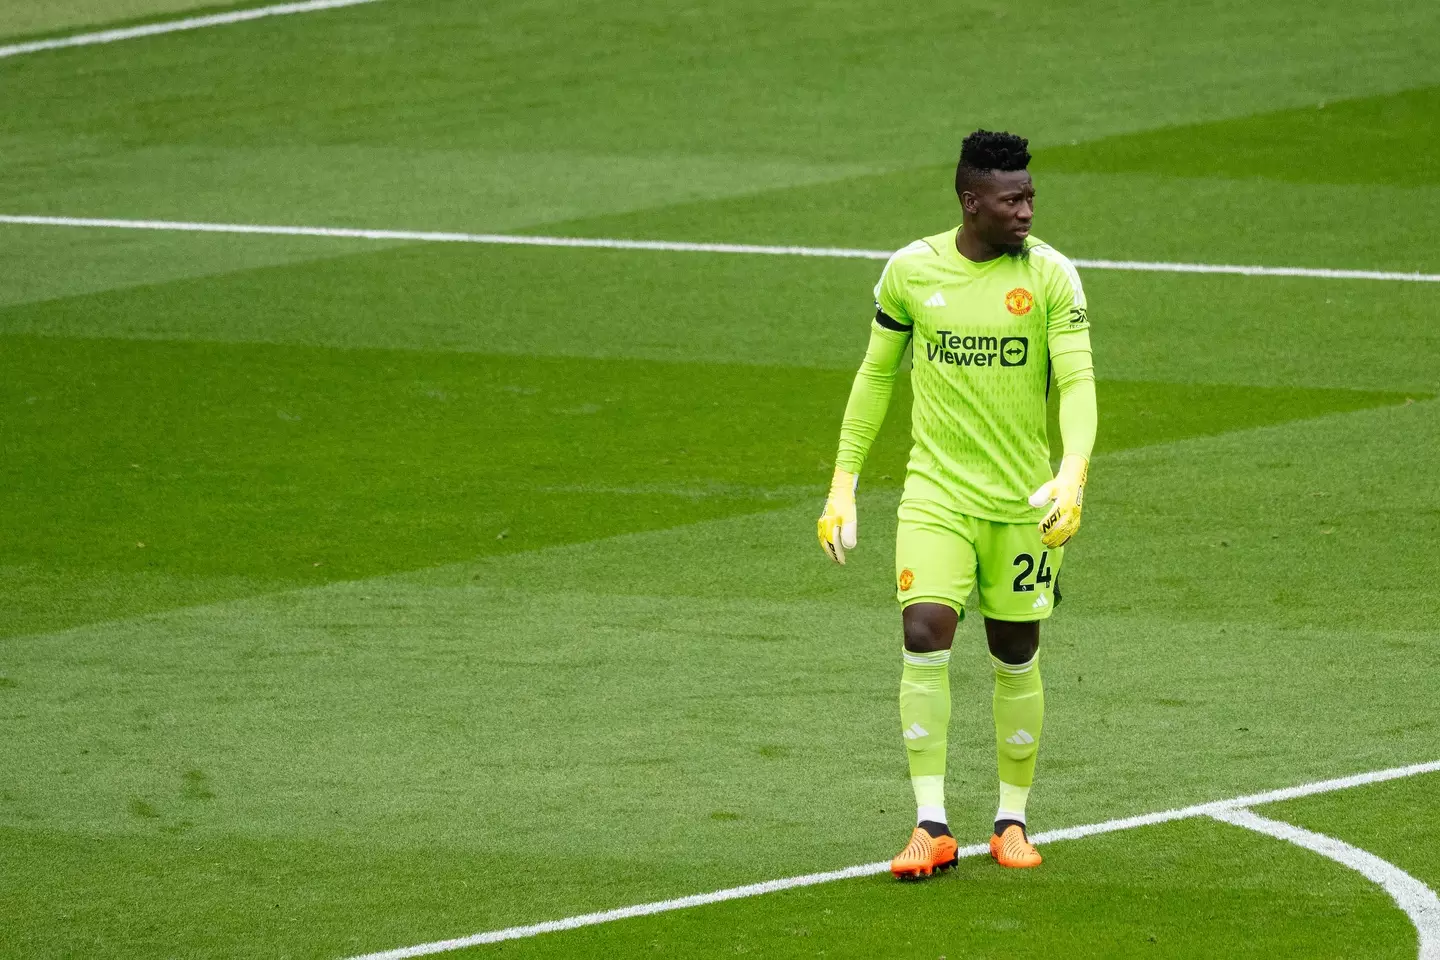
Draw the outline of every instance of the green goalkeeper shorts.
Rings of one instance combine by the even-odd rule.
[[[1048,618],[1059,597],[1056,580],[1062,563],[1063,550],[1044,547],[1036,523],[1009,524],[975,518],[925,500],[903,500],[899,506],[896,554],[897,598],[903,607],[920,601],[948,604],[963,616],[965,601],[978,582],[980,612],[984,617],[1006,621],[1034,621]]]

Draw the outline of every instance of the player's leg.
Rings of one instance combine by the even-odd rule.
[[[956,610],[944,603],[921,601],[903,608],[904,648],[899,704],[902,730],[917,808],[917,823],[944,826],[947,822],[944,806],[944,780],[951,704],[948,669],[953,639],[959,616]]]
[[[905,850],[892,861],[892,872],[899,877],[921,877],[955,862],[956,843],[948,827],[944,804],[944,784],[948,728],[951,708],[948,669],[955,628],[963,615],[963,602],[974,584],[975,566],[973,535],[954,515],[931,503],[905,501],[901,504],[897,534],[897,595],[903,607],[904,649],[899,703],[902,731],[917,808],[917,825]]]
[[[1033,524],[982,524],[979,539],[981,605],[995,676],[993,704],[1000,795],[991,847],[992,855],[1005,866],[1037,866],[1042,860],[1027,838],[1026,813],[1043,726],[1044,700],[1038,653],[1040,621],[1049,617],[1055,602],[1054,583],[1062,558],[1062,551],[1045,549]]]
[[[1017,622],[986,618],[985,625],[995,677],[993,700],[993,714],[996,733],[999,798],[991,844],[993,856],[1004,865],[1022,867],[1039,865],[1041,857],[1028,842],[1026,827],[1026,807],[1033,780],[1037,754],[1043,727],[1044,695],[1038,660],[1039,621]]]

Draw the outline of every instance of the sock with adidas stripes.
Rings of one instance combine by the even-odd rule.
[[[948,725],[951,709],[948,668],[951,653],[949,649],[926,653],[905,650],[899,702],[902,728],[917,807],[917,822],[947,823],[944,805],[944,782]]]
[[[993,710],[997,741],[997,760],[1000,785],[1000,803],[996,820],[1013,820],[1023,824],[1025,820],[1025,807],[1033,780],[1036,757],[1043,724],[1044,696],[1037,655],[1024,664],[1008,664],[991,655],[995,676]]]

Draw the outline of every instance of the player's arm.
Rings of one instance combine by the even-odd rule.
[[[867,350],[853,383],[842,423],[839,447],[829,495],[817,526],[818,537],[828,556],[842,565],[845,561],[845,550],[855,548],[857,541],[857,515],[855,492],[860,471],[885,418],[904,353],[910,342],[913,324],[905,310],[898,270],[892,257],[875,288],[876,313]]]
[[[867,351],[853,382],[842,422],[836,461],[836,468],[857,476],[884,421],[905,351],[911,340],[911,327],[900,324],[880,310],[872,326]]]
[[[830,557],[841,564],[845,563],[845,550],[855,548],[857,541],[857,514],[855,494],[859,474],[888,411],[895,381],[911,338],[910,328],[893,319],[881,309],[872,324],[869,345],[853,383],[842,422],[835,469],[825,508],[818,522],[818,535],[822,546]]]
[[[1059,421],[1064,454],[1058,474],[1031,496],[1033,506],[1052,504],[1040,524],[1043,543],[1052,548],[1064,545],[1079,528],[1089,461],[1095,440],[1098,419],[1087,307],[1082,287],[1072,265],[1062,259],[1049,295],[1051,307],[1048,319],[1048,344],[1054,380],[1059,396]]]

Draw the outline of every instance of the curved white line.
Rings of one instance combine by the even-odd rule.
[[[1338,862],[1358,872],[1384,889],[1415,925],[1419,942],[1418,960],[1440,960],[1440,900],[1429,887],[1397,866],[1366,851],[1324,834],[1320,834],[1280,821],[1267,819],[1244,807],[1212,811],[1209,815],[1215,819],[1285,840]]]

